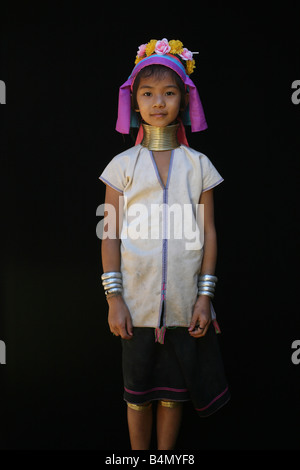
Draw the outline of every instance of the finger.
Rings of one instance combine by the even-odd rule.
[[[205,336],[206,333],[210,322],[208,322],[205,324],[197,325],[195,329],[194,330],[190,332],[190,335],[196,338],[199,338]]]
[[[133,327],[131,317],[129,316],[127,320],[127,332],[131,338],[132,335],[133,337]]]
[[[201,326],[200,330],[199,337],[201,337],[205,336],[208,330],[209,324],[210,326],[211,321],[209,320],[206,324],[202,325]]]
[[[118,325],[113,323],[114,324],[109,324],[109,326],[111,333],[115,336],[120,336],[119,329]]]
[[[196,319],[192,319],[190,326],[188,329],[189,332],[195,332],[198,328],[200,323],[200,319],[197,317],[194,318]]]
[[[201,331],[197,325],[192,331],[189,331],[189,334],[194,337],[198,337],[201,333],[202,329]]]
[[[196,326],[197,320],[197,318],[192,318],[190,325],[188,329],[189,332],[194,330]]]
[[[119,328],[119,333],[121,337],[121,338],[126,339],[131,339],[132,337],[133,336],[128,334],[126,329],[125,326],[123,326]]]
[[[206,325],[202,327],[199,326],[198,329],[198,337],[202,337],[205,336],[207,329],[207,325]]]
[[[200,337],[202,330],[199,330],[199,328],[196,328],[196,329],[188,333],[193,337],[196,338]]]
[[[113,335],[117,336],[117,331],[114,326],[109,323],[109,327],[110,331]]]
[[[114,337],[115,336],[119,336],[119,334],[117,330],[111,330],[111,331]]]

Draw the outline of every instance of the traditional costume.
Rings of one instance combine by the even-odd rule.
[[[184,124],[190,124],[193,133],[207,128],[205,117],[197,89],[189,76],[195,66],[192,54],[180,42],[163,39],[140,46],[135,66],[128,80],[120,87],[117,131],[127,134],[132,126],[137,126],[137,120],[131,105],[131,91],[136,76],[146,66],[157,64],[170,68],[179,75],[189,94],[189,104],[181,120],[175,125],[164,127],[153,127],[141,122],[135,146],[114,157],[104,170],[100,177],[103,182],[123,194],[124,200],[120,240],[121,260],[121,274],[116,278],[114,273],[103,280],[106,291],[110,295],[122,293],[131,315],[134,328],[133,339],[122,340],[123,356],[124,398],[128,404],[138,407],[154,400],[166,400],[171,403],[191,400],[200,416],[208,416],[228,401],[229,393],[216,335],[220,331],[211,302],[212,323],[204,337],[196,339],[190,336],[188,331],[194,307],[199,293],[213,297],[216,278],[211,276],[199,280],[203,255],[203,241],[201,237],[201,209],[198,205],[201,193],[217,186],[223,179],[206,155],[189,147],[186,138]],[[152,151],[172,149],[166,185],[161,180]]]

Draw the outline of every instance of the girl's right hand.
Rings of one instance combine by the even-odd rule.
[[[120,295],[108,299],[109,307],[108,321],[111,332],[116,336],[120,336],[124,339],[131,339],[133,335],[133,327],[130,313],[126,304],[124,301],[123,297]]]

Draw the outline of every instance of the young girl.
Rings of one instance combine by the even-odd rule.
[[[196,88],[189,76],[195,67],[192,53],[178,40],[164,40],[153,40],[139,47],[135,65],[129,79],[120,87],[117,131],[128,135],[131,127],[139,126],[136,145],[113,158],[99,178],[106,184],[105,206],[107,223],[102,242],[103,284],[109,307],[108,321],[111,333],[122,338],[122,358],[124,389],[131,446],[134,450],[149,449],[152,429],[152,407],[157,403],[157,446],[159,450],[174,449],[181,421],[182,402],[191,400],[199,416],[209,416],[229,400],[229,392],[224,372],[216,335],[219,331],[212,303],[217,279],[214,274],[216,262],[217,248],[214,218],[213,188],[224,180],[207,157],[189,147],[186,138],[184,124],[190,124],[192,132],[204,130],[207,126],[200,99]],[[116,229],[116,238],[111,234]]]

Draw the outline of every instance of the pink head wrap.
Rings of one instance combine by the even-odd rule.
[[[133,83],[136,76],[143,68],[153,64],[158,64],[163,65],[173,70],[178,74],[189,91],[189,103],[188,110],[192,133],[207,129],[207,125],[201,101],[196,87],[185,71],[184,65],[173,54],[166,54],[162,55],[152,54],[138,62],[127,81],[120,87],[119,92],[118,115],[116,130],[121,133],[125,134],[129,134],[130,130],[131,114],[131,92]],[[178,137],[179,142],[187,145],[183,123],[180,122]],[[140,128],[136,144],[142,140],[142,131]]]

